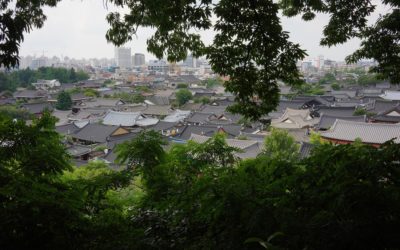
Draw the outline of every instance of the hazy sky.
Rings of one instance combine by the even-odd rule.
[[[25,39],[21,47],[21,55],[40,55],[44,52],[45,56],[66,56],[76,58],[100,58],[105,57],[110,58],[114,58],[114,46],[106,41],[105,35],[108,28],[108,24],[105,19],[107,13],[114,8],[111,6],[105,7],[102,0],[62,0],[56,8],[46,8],[45,12],[48,18],[42,29],[32,31],[30,34],[26,34]],[[291,40],[300,44],[308,53],[310,58],[314,58],[319,55],[323,55],[327,58],[335,60],[342,60],[359,46],[359,41],[354,39],[343,45],[331,48],[318,46],[322,33],[323,26],[328,22],[328,16],[324,15],[319,15],[314,21],[308,22],[304,22],[298,17],[282,20],[284,29],[290,32]],[[132,48],[132,53],[140,52],[146,54],[146,60],[156,58],[147,52],[146,45],[146,41],[152,34],[152,29],[141,29],[138,33],[138,37],[126,45]],[[208,43],[212,41],[213,33],[209,31],[201,33],[204,40]],[[385,13],[388,8],[379,4],[377,13],[371,19],[375,21],[379,13]]]

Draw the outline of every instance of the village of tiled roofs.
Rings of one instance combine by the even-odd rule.
[[[323,95],[296,94],[290,86],[280,85],[281,99],[276,109],[257,121],[248,121],[240,115],[231,113],[227,110],[228,106],[234,103],[235,96],[225,92],[221,85],[207,86],[206,81],[220,78],[211,72],[194,75],[187,72],[179,76],[163,73],[149,71],[146,77],[123,77],[119,71],[119,77],[112,78],[112,74],[92,75],[93,79],[75,83],[61,84],[56,80],[33,83],[31,88],[18,90],[10,96],[4,92],[0,93],[0,103],[2,107],[15,106],[32,116],[40,117],[45,110],[50,112],[57,118],[56,129],[65,139],[64,144],[76,165],[83,165],[92,160],[100,160],[106,162],[112,169],[118,169],[114,152],[117,145],[132,139],[142,130],[154,130],[161,133],[170,144],[185,143],[190,140],[200,143],[204,142],[217,133],[225,133],[228,145],[240,148],[239,158],[243,159],[255,157],[264,148],[264,141],[271,133],[271,127],[286,130],[300,146],[300,153],[303,158],[309,155],[313,147],[310,143],[310,135],[318,132],[323,140],[336,144],[347,144],[358,140],[377,147],[389,139],[399,144],[400,132],[400,89],[398,85],[384,84],[376,84],[365,86],[350,86],[337,90],[327,89]],[[59,111],[56,107],[58,94],[62,91],[71,91],[72,108]],[[177,105],[176,93],[183,88],[191,92],[193,98],[182,105]],[[140,95],[142,99],[138,102],[129,101],[129,96]],[[92,91],[98,95],[84,95],[88,90]]]

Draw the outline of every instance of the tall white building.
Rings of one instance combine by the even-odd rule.
[[[325,63],[324,58],[324,57],[325,56],[322,55],[318,56],[318,57],[315,62],[316,62],[315,64],[316,68],[321,69],[323,68]]]
[[[140,53],[135,53],[133,57],[133,65],[136,66],[140,66],[145,65],[145,55]]]
[[[117,66],[121,68],[132,68],[132,64],[131,49],[129,48],[122,47],[119,47],[115,48],[115,61]]]
[[[194,57],[193,56],[191,53],[184,61],[184,65],[191,68],[196,68],[197,66],[197,62],[196,64],[197,59]]]

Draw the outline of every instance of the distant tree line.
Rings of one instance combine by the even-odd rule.
[[[18,87],[31,88],[33,83],[40,79],[49,80],[56,79],[63,83],[72,83],[80,81],[89,79],[89,75],[81,70],[76,71],[72,67],[71,69],[61,68],[46,67],[42,67],[37,70],[26,69],[10,72],[12,73],[0,73],[0,91],[8,90],[11,91],[15,91]]]

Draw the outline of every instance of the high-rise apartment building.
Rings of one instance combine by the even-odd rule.
[[[117,66],[121,68],[132,68],[132,64],[131,49],[129,48],[122,47],[119,47],[115,48],[115,61]]]
[[[197,62],[196,64],[197,59],[191,54],[184,60],[184,65],[191,68],[196,68],[197,66]]]
[[[145,55],[140,53],[135,53],[133,57],[133,65],[136,66],[141,66],[145,65],[146,61],[145,63]]]

